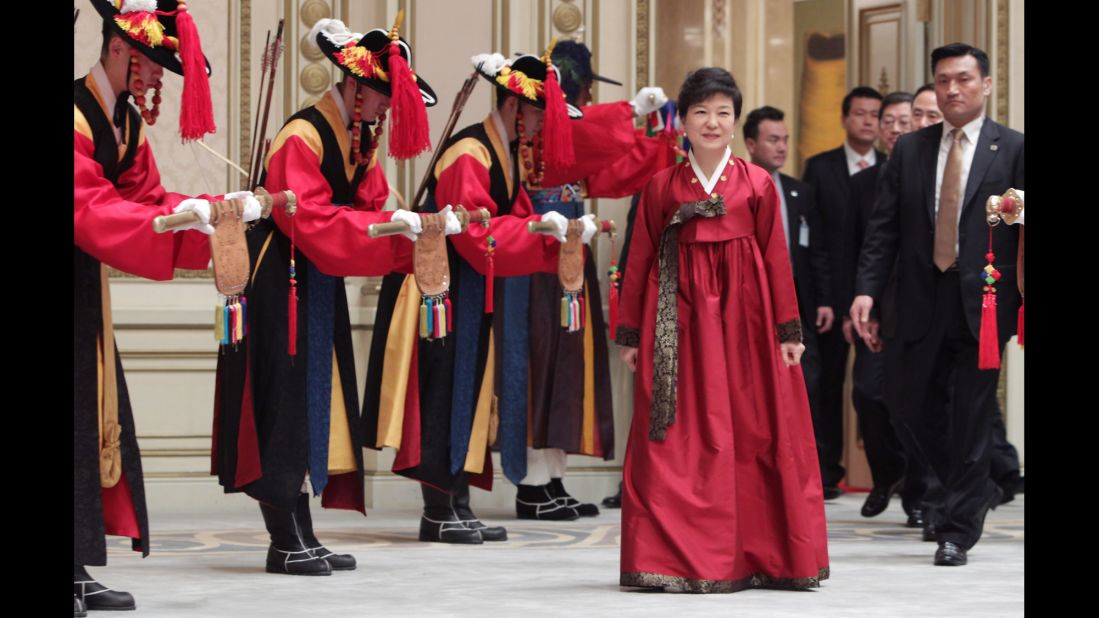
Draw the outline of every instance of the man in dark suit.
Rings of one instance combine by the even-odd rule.
[[[789,250],[801,320],[804,325],[812,324],[816,328],[802,327],[805,351],[802,357],[802,365],[811,409],[816,416],[820,403],[820,360],[817,334],[831,331],[834,320],[833,308],[829,304],[831,288],[827,250],[824,243],[821,220],[814,203],[812,189],[808,185],[778,171],[785,162],[788,154],[788,132],[784,124],[784,112],[773,107],[765,106],[749,112],[743,128],[745,143],[752,163],[761,167],[772,175],[782,204],[781,214]]]
[[[843,270],[844,243],[850,238],[851,214],[850,176],[873,165],[885,155],[872,146],[878,135],[878,119],[882,96],[874,89],[861,86],[853,89],[845,97],[842,104],[842,120],[846,135],[844,143],[835,149],[818,154],[807,161],[802,180],[813,187],[814,200],[823,221],[823,228],[833,279]],[[821,403],[819,411],[814,410],[814,422],[825,500],[834,499],[843,493],[837,486],[846,474],[840,462],[843,454],[843,389],[849,345],[837,329],[818,336],[821,359]],[[839,286],[833,286],[832,295],[825,303],[841,314],[848,305],[842,303]]]
[[[855,347],[852,397],[874,485],[861,510],[863,517],[874,517],[885,511],[893,494],[901,490],[903,507],[908,516],[908,527],[921,527],[923,523],[920,502],[924,493],[924,472],[916,457],[906,456],[884,397],[885,377],[883,344],[891,338],[895,324],[895,274],[890,274],[883,299],[876,309],[882,314],[882,340],[863,341],[855,336],[853,324],[849,316],[842,317],[842,332],[846,341]],[[876,186],[883,170],[884,159],[851,177],[852,215],[851,237],[845,244],[844,271],[836,278],[843,298],[841,306],[849,307],[852,301],[859,254],[873,207]],[[880,119],[881,143],[888,158],[900,136],[913,130],[913,95],[906,92],[893,92],[883,98]]]
[[[937,100],[944,122],[900,138],[884,171],[861,256],[851,316],[861,337],[873,340],[878,328],[870,313],[876,299],[881,299],[890,268],[899,256],[897,353],[888,358],[887,378],[900,386],[888,394],[934,478],[926,499],[930,511],[924,513],[939,545],[934,564],[950,566],[966,564],[968,551],[980,539],[986,512],[1000,501],[1003,492],[990,477],[990,446],[999,370],[978,370],[985,256],[991,249],[1001,278],[995,283],[997,340],[1000,351],[1014,333],[1020,300],[1016,282],[1017,228],[1003,224],[989,229],[983,204],[990,195],[1000,195],[1010,188],[1024,189],[1024,135],[985,118],[984,110],[992,85],[987,54],[977,48],[957,43],[934,49],[931,58]]]

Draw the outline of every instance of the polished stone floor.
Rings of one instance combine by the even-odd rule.
[[[508,526],[510,541],[479,546],[455,546],[417,542],[418,512],[374,509],[366,519],[355,513],[322,511],[314,500],[314,518],[319,537],[331,549],[356,555],[359,570],[322,577],[293,577],[263,572],[267,538],[259,515],[155,514],[152,523],[153,552],[146,560],[129,550],[128,540],[111,538],[108,567],[89,569],[93,576],[109,586],[134,593],[141,616],[468,616],[715,616],[801,618],[810,616],[883,617],[985,616],[1003,618],[1023,615],[1024,497],[990,512],[981,542],[971,551],[967,567],[933,567],[934,543],[921,543],[919,530],[903,528],[904,515],[896,498],[886,513],[871,520],[857,514],[865,494],[848,494],[827,505],[831,577],[818,589],[806,592],[750,590],[730,595],[696,595],[625,592],[618,585],[620,511],[604,510],[598,517],[560,523],[520,521],[500,509],[480,512],[483,521]]]

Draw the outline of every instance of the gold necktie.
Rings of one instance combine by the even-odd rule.
[[[961,129],[956,128],[951,131],[952,142],[943,175],[936,224],[934,244],[934,263],[939,270],[944,272],[956,262],[957,256],[956,250],[958,213],[961,200],[961,180],[963,161],[961,141],[964,135]]]

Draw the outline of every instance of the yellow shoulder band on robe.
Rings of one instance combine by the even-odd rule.
[[[591,318],[591,307],[588,286],[585,284],[584,295],[584,327],[583,356],[584,361],[583,410],[580,449],[581,454],[595,456],[595,443],[594,434],[596,430],[594,382],[594,349],[593,328]]]
[[[100,270],[102,323],[99,338],[99,350],[97,354],[101,369],[96,373],[99,377],[99,432],[100,482],[102,487],[107,488],[115,487],[121,477],[120,430],[119,422],[118,379],[116,371],[116,350],[113,332],[113,323],[109,280],[107,266],[101,263]]]
[[[495,124],[491,116],[483,121],[483,126],[497,156],[497,158],[502,164],[508,195],[512,195],[512,189],[514,181],[512,174],[512,166],[506,164],[510,156],[509,151],[506,147],[506,136],[502,136],[498,134]]]
[[[332,357],[332,383],[330,413],[330,425],[327,469],[330,475],[353,472],[357,469],[357,463],[354,456],[345,400],[335,348],[333,348]]]
[[[420,297],[414,275],[407,275],[399,292],[385,346],[378,417],[377,448],[387,447],[400,448],[402,436],[409,372],[418,369],[411,366],[413,349],[419,343],[418,328]]]
[[[464,155],[468,155],[473,157],[487,169],[491,168],[491,158],[483,143],[474,138],[463,138],[447,148],[441,156],[434,169],[436,179],[459,158]]]
[[[336,138],[340,152],[344,154],[343,159],[346,177],[349,182],[353,179],[356,166],[350,160],[349,154],[351,150],[351,139],[347,128],[333,94],[329,90],[315,106],[325,119]],[[367,166],[367,170],[371,169],[376,158],[376,150],[371,161]]]
[[[90,140],[94,141],[92,135],[90,127],[84,115],[77,106],[74,105],[74,130]]]
[[[318,161],[323,160],[323,147],[318,133],[313,125],[307,121],[298,119],[289,123],[280,130],[272,144],[264,163],[265,167],[269,166],[273,157],[285,144],[291,137],[297,137],[318,156]]]
[[[464,467],[464,471],[476,474],[483,472],[484,466],[484,460],[490,440],[490,419],[493,408],[495,373],[494,329],[490,328],[487,358],[480,389]]]
[[[85,85],[93,95],[93,96],[108,119],[108,121],[113,127],[113,110],[108,110],[94,78],[89,74],[85,79]],[[126,145],[129,139],[129,130],[130,124],[127,122],[124,127],[121,127],[124,138],[118,149],[118,161],[122,160],[126,151]],[[144,143],[144,122],[140,122],[140,126],[138,146]]]

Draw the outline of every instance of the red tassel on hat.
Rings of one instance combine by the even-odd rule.
[[[556,72],[551,62],[552,51],[557,39],[553,39],[543,58],[547,71],[544,87],[545,110],[543,128],[543,139],[545,159],[548,164],[558,167],[567,167],[573,165],[575,161],[571,129],[564,94],[557,80]]]
[[[407,159],[431,149],[429,128],[425,104],[407,61],[401,56],[398,40],[398,30],[403,19],[403,8],[398,15],[390,34],[388,66],[391,89],[391,107],[392,111],[389,140],[389,155],[398,159]]]
[[[183,141],[197,140],[207,133],[214,133],[216,129],[213,117],[211,94],[205,61],[197,28],[187,9],[186,3],[181,0],[174,12],[157,12],[158,15],[175,15],[179,44],[178,50],[183,68],[184,82],[180,113],[180,131]]]

